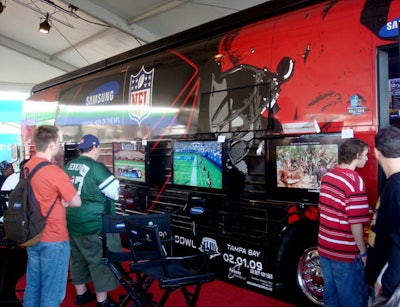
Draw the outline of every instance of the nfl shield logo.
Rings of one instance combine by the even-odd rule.
[[[152,92],[153,86],[154,68],[150,71],[146,71],[143,65],[141,69],[135,76],[131,75],[130,82],[130,108],[129,117],[133,120],[137,122],[140,127],[142,121],[150,115],[150,110],[152,103]]]

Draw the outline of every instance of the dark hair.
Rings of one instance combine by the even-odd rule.
[[[365,142],[359,139],[355,138],[350,138],[345,141],[340,147],[339,156],[339,163],[342,163],[349,164],[357,158],[357,155],[362,154],[367,148],[368,150],[368,144]]]
[[[89,152],[93,149],[93,147],[99,147],[94,145],[92,147],[88,148],[82,149],[78,149],[81,155],[82,154]]]
[[[375,135],[375,146],[382,154],[386,158],[396,158],[400,157],[400,129],[394,126],[390,126],[382,129]]]
[[[51,142],[57,142],[58,140],[58,128],[54,126],[48,125],[44,125],[37,127],[34,133],[33,137],[35,145],[37,151],[41,152],[45,152],[47,150],[48,146]]]

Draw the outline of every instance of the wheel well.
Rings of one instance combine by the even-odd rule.
[[[315,220],[300,220],[288,226],[281,234],[281,238],[277,253],[276,264],[276,285],[277,289],[297,290],[298,286],[296,281],[297,263],[300,258],[301,253],[308,248],[317,245],[318,232],[319,222]]]
[[[317,244],[319,222],[315,220],[301,220],[291,224],[283,230],[280,236],[281,238],[276,259],[278,263],[281,261],[283,256],[287,250],[289,246],[293,244],[300,243],[296,240],[301,240],[301,242],[310,242],[310,244]]]

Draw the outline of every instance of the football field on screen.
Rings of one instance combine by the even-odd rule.
[[[205,157],[203,157],[199,154],[191,153],[180,153],[174,155],[174,183],[180,185],[184,185],[208,188],[221,189],[222,187],[222,172],[221,168],[216,165]],[[208,178],[212,179],[211,180],[211,185],[210,187]]]
[[[145,163],[144,161],[140,161],[120,160],[115,160],[114,162],[114,166],[117,170],[119,168],[124,170],[130,168],[137,171],[137,170],[141,171],[142,177],[140,178],[137,177],[132,175],[133,176],[129,176],[126,174],[119,174],[115,173],[115,176],[121,179],[133,180],[143,182],[147,181],[146,180]]]

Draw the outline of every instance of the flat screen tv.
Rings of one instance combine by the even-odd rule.
[[[266,185],[267,193],[271,199],[285,200],[308,203],[318,203],[321,180],[322,176],[338,163],[340,146],[344,140],[338,134],[333,135],[313,136],[271,139],[267,140],[267,186]]]
[[[182,187],[191,188],[195,190],[199,190],[222,191],[223,187],[223,171],[224,143],[216,140],[174,140],[173,145],[173,166],[172,177],[173,185]]]
[[[113,142],[112,146],[113,158],[113,166],[114,176],[120,180],[125,180],[133,182],[142,183],[146,183],[146,149],[144,145],[140,142]]]

